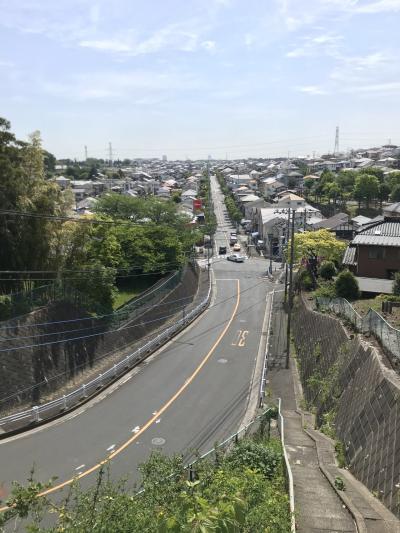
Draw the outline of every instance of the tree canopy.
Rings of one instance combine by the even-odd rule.
[[[340,262],[347,245],[344,242],[337,239],[334,234],[325,229],[321,229],[321,230],[309,232],[299,233],[295,235],[294,244],[295,261],[307,260],[311,258],[316,257],[328,261]]]

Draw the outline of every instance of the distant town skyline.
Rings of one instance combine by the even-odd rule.
[[[340,149],[379,146],[390,141],[400,145],[400,113],[398,98],[400,89],[399,36],[400,0],[247,0],[202,0],[147,2],[117,0],[113,2],[81,0],[39,1],[20,0],[15,3],[3,2],[0,23],[0,115],[11,121],[13,130],[20,139],[37,128],[41,131],[45,148],[60,158],[83,158],[86,144],[88,156],[107,159],[111,141],[115,158],[156,157],[167,155],[168,159],[206,159],[210,153],[214,159],[257,157],[300,156],[333,152],[336,126],[340,126]]]

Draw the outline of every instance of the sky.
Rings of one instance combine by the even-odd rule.
[[[282,155],[303,156],[333,151],[336,125],[340,128],[340,148],[344,150],[393,142],[400,145],[400,0],[15,0],[0,0],[0,115],[11,121],[13,131],[23,140],[34,130],[41,130],[45,148],[59,157],[83,158],[86,144],[89,157],[107,157],[110,141],[114,158],[159,157],[165,154],[171,159],[270,157]]]

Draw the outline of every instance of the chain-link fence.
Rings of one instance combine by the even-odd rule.
[[[391,325],[378,313],[374,309],[369,309],[368,313],[363,317],[358,313],[346,299],[342,298],[336,298],[316,297],[318,309],[324,311],[326,310],[331,311],[349,321],[357,331],[366,334],[372,334],[393,359],[400,362],[400,331]]]

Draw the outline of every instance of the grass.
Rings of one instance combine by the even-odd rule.
[[[125,281],[118,283],[117,289],[117,293],[113,303],[113,308],[114,310],[118,309],[131,300],[135,298],[158,281],[160,278],[160,276],[152,276],[143,276],[142,278],[138,278]]]

